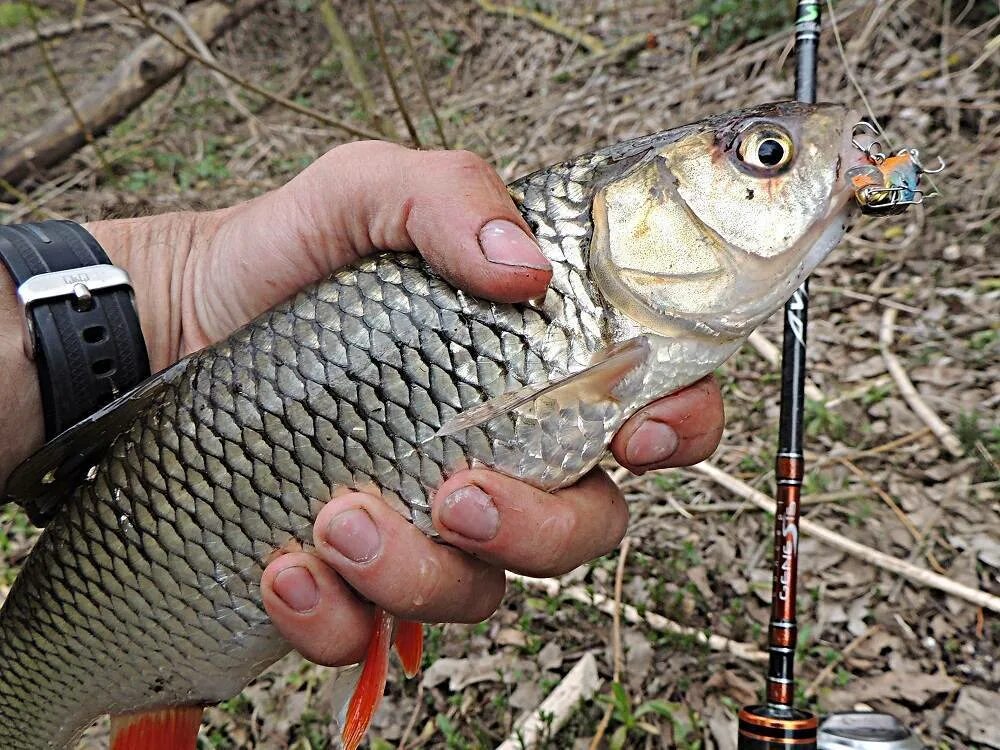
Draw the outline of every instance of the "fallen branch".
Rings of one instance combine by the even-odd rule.
[[[600,687],[601,679],[598,674],[596,660],[592,652],[587,652],[567,674],[563,679],[538,707],[517,724],[514,730],[495,750],[532,750],[542,741],[555,735],[567,722],[580,703],[591,698]]]
[[[808,685],[804,692],[804,696],[808,699],[816,695],[817,691],[822,685],[844,661],[847,657],[869,638],[883,629],[877,624],[868,628],[848,644],[844,649],[837,653],[836,658],[829,662]]]
[[[893,308],[887,308],[883,314],[880,327],[879,342],[882,356],[891,375],[904,399],[911,409],[931,430],[949,452],[956,457],[962,456],[964,452],[961,442],[955,434],[921,398],[900,361],[891,350],[894,334],[894,328],[897,311]]]
[[[960,583],[896,557],[881,552],[868,546],[846,538],[810,520],[804,519],[800,523],[800,531],[810,535],[834,547],[895,574],[901,575],[916,583],[930,587],[1000,614],[1000,597]],[[776,512],[775,503],[771,498],[708,462],[702,462],[692,468],[761,509],[772,514]]]
[[[81,31],[90,30],[124,23],[126,19],[119,13],[104,13],[75,21],[65,22],[39,27],[38,32],[32,31],[17,35],[0,44],[0,57],[34,45],[41,41],[50,41],[65,37]]]
[[[430,92],[429,87],[411,36],[407,26],[395,2],[389,0],[389,4],[397,24],[402,33],[407,52],[413,64],[419,87],[422,97],[432,116],[441,146],[445,149],[450,148],[448,140],[444,132],[443,126]]]
[[[633,624],[644,624],[659,632],[671,633],[691,638],[715,651],[729,653],[738,658],[753,662],[766,662],[769,656],[752,644],[737,641],[714,634],[708,635],[702,630],[683,625],[655,612],[640,613],[633,605],[623,604],[620,609],[622,618]],[[613,615],[616,608],[613,599],[596,592],[591,593],[581,586],[573,586],[563,589],[561,583],[555,578],[533,578],[507,572],[508,581],[517,581],[529,587],[545,591],[550,596],[561,595],[562,597],[595,607],[606,614]]]
[[[62,112],[0,152],[0,179],[16,185],[33,172],[57,164],[75,152],[87,142],[88,134],[99,136],[120,121],[184,68],[188,61],[186,55],[166,45],[156,36],[145,40],[106,77],[88,88],[91,92],[76,100],[71,110]],[[266,0],[244,0],[231,8],[220,2],[211,0],[190,5],[186,20],[200,38],[211,41],[236,24]]]

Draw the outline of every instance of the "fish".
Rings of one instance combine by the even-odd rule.
[[[868,161],[851,136],[858,115],[839,105],[785,102],[754,107],[623,142],[535,172],[509,185],[510,194],[552,266],[552,281],[544,297],[525,304],[490,303],[453,288],[416,255],[377,253],[304,290],[223,340],[172,365],[52,441],[15,471],[6,489],[45,529],[0,610],[0,746],[5,750],[68,748],[97,716],[112,714],[112,748],[192,748],[202,707],[229,699],[290,649],[268,618],[259,594],[262,569],[277,550],[312,546],[312,520],[337,488],[378,486],[386,502],[431,535],[430,496],[447,475],[472,465],[490,467],[550,491],[573,484],[600,462],[617,428],[643,405],[707,376],[735,352],[839,242],[854,194],[845,172]],[[382,693],[394,622],[380,612],[345,729],[345,746],[356,747]],[[404,622],[398,628],[407,672],[420,666],[420,626]]]

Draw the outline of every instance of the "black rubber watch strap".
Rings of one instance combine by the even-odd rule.
[[[41,298],[29,304],[24,311],[28,326],[28,347],[37,362],[47,441],[149,377],[148,357],[130,287],[122,285],[111,288],[89,288],[88,282],[99,269],[86,270],[90,266],[110,267],[110,260],[97,241],[79,225],[68,221],[47,221],[40,223],[0,227],[0,258],[21,290],[30,279],[55,272],[68,272],[54,281],[76,288],[76,294]],[[127,282],[127,276],[113,268],[116,272]]]

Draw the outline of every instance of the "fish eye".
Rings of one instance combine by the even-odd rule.
[[[747,132],[740,142],[738,153],[741,160],[749,166],[772,173],[780,170],[791,162],[793,154],[793,143],[789,134],[771,125]]]

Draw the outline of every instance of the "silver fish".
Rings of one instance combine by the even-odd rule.
[[[228,700],[288,649],[261,605],[259,582],[267,557],[293,540],[309,547],[312,520],[337,486],[376,487],[421,530],[432,533],[428,496],[450,473],[476,462],[550,489],[572,484],[601,460],[616,429],[642,405],[704,377],[737,350],[753,329],[775,311],[840,239],[852,190],[842,174],[865,157],[850,141],[856,116],[839,106],[783,103],[732,113],[619,144],[531,174],[509,188],[554,269],[545,299],[526,305],[491,304],[453,289],[415,256],[385,254],[363,260],[258,318],[228,339],[182,360],[50,444],[18,470],[7,489],[39,519],[53,516],[0,612],[0,747],[11,750],[67,747],[96,716]]]

